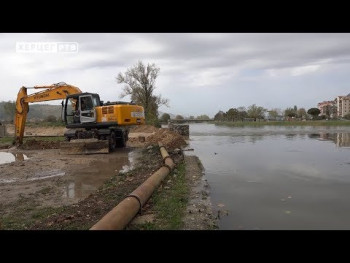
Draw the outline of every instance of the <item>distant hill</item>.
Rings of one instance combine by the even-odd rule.
[[[61,117],[62,106],[60,105],[50,105],[40,104],[36,104],[34,105],[30,105],[29,107],[29,111],[27,117],[28,120],[34,119],[38,119],[42,120],[51,115],[55,116],[58,119],[62,118]]]
[[[30,121],[39,120],[43,120],[47,117],[51,115],[55,116],[58,119],[62,118],[61,117],[61,111],[62,107],[61,105],[57,105],[37,104],[30,104],[29,107],[29,111],[27,116],[27,120]],[[5,102],[0,102],[0,121],[8,120],[8,116],[6,116],[3,106]]]

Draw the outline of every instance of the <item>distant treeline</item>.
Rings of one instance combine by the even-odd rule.
[[[62,106],[60,105],[56,105],[36,104],[29,104],[29,111],[27,116],[27,120],[30,121],[41,121],[46,120],[49,116],[53,116],[58,120],[60,120],[61,116],[61,110]],[[14,120],[15,112],[15,102],[11,101],[0,101],[0,121],[5,122],[5,121],[9,122]]]

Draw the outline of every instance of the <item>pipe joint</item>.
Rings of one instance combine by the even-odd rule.
[[[164,164],[166,160],[166,159],[170,158],[171,159],[170,155],[168,155],[163,158]]]
[[[164,163],[163,166],[164,167],[168,168],[169,172],[169,174],[172,170],[172,169],[169,165]]]
[[[140,197],[134,194],[130,194],[126,196],[126,198],[129,197],[134,197],[139,203],[139,210],[138,212],[141,216],[142,207],[142,203]]]

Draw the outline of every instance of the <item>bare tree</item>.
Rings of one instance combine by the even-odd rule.
[[[150,116],[158,116],[158,108],[160,105],[164,105],[168,106],[168,99],[161,98],[161,95],[154,95],[153,93],[156,87],[155,83],[161,69],[154,64],[150,64],[144,65],[142,61],[138,61],[138,63],[130,68],[123,74],[119,73],[116,79],[119,84],[124,83],[123,93],[119,96],[122,98],[130,94],[132,100],[136,103],[143,106],[145,111],[146,118]]]

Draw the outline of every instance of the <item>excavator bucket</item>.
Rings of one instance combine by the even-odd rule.
[[[61,142],[60,145],[60,154],[77,154],[75,155],[84,154],[94,154],[105,153],[109,153],[109,145],[108,140],[88,139],[78,139],[69,141]]]

